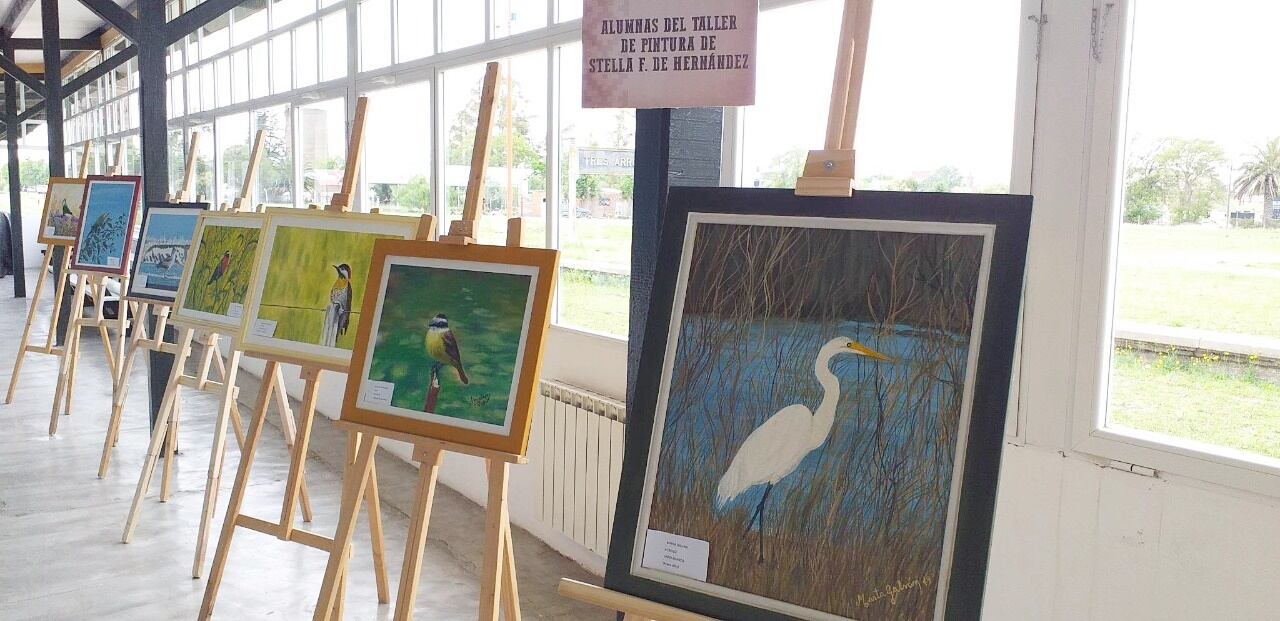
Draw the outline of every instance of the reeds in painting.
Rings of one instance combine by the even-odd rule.
[[[703,223],[697,229],[669,391],[648,528],[710,541],[708,583],[853,619],[933,619],[959,431],[971,332],[983,250],[983,237],[960,235]],[[753,432],[764,426],[756,439],[756,463],[734,463]],[[825,390],[819,381],[820,353],[835,353],[827,366],[836,379]],[[787,421],[765,423],[788,407]],[[829,427],[820,422],[822,412],[833,413]]]

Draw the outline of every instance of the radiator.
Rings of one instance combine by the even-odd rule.
[[[541,519],[546,524],[602,556],[607,555],[624,449],[625,423],[625,406],[621,402],[555,381],[543,380],[539,386],[541,450]]]

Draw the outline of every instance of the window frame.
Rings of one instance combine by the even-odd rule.
[[[1074,454],[1104,465],[1165,478],[1220,485],[1272,497],[1280,496],[1280,460],[1183,438],[1106,425],[1113,346],[1114,301],[1123,188],[1129,63],[1136,0],[1095,0],[1089,3],[1045,0],[1046,13],[1053,17],[1041,47],[1039,87],[1036,100],[1032,190],[1036,197],[1025,310],[1026,344],[1023,352],[1020,406],[1028,420],[1027,443]]]

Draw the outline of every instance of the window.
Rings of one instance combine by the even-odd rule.
[[[240,195],[244,179],[247,172],[251,147],[250,116],[247,112],[219,118],[216,123],[218,158],[219,202],[229,204]]]
[[[397,59],[399,63],[432,55],[434,42],[433,13],[432,3],[418,0],[397,0],[397,18],[399,55]]]
[[[302,88],[313,85],[318,81],[318,52],[316,34],[316,22],[308,22],[294,31],[295,58],[296,88]]]
[[[254,132],[261,130],[265,132],[263,146],[258,174],[255,200],[273,206],[294,206],[295,202],[294,188],[295,184],[290,117],[290,110],[286,105],[254,111]]]
[[[360,66],[363,71],[381,68],[391,64],[392,47],[393,43],[391,17],[391,0],[362,0],[359,5],[360,47]]]
[[[201,50],[203,55],[198,58],[209,59],[227,50],[230,46],[229,15],[224,13],[199,29],[201,36]]]
[[[249,98],[249,80],[248,51],[244,50],[240,50],[232,56],[232,99],[233,103],[241,103],[245,101]]]
[[[272,68],[272,79],[271,84],[273,93],[280,93],[292,90],[292,70],[293,66],[292,55],[292,36],[287,32],[273,38],[271,42]]]
[[[1210,12],[1187,0],[1138,3],[1132,27],[1121,159],[1113,172],[1122,183],[1111,211],[1119,223],[1109,393],[1103,428],[1212,452],[1229,451],[1280,459],[1280,380],[1273,363],[1280,355],[1280,281],[1280,215],[1272,210],[1280,204],[1280,121],[1271,102],[1280,97],[1280,83],[1252,79],[1268,70],[1274,51],[1269,41],[1271,25],[1280,20],[1280,7],[1236,0],[1223,0]],[[1178,88],[1196,84],[1251,85],[1243,92]],[[1196,31],[1201,44],[1189,49],[1175,32]]]
[[[270,78],[269,42],[263,42],[250,47],[250,96],[255,99],[267,96],[270,91]]]
[[[315,12],[316,4],[315,0],[273,0],[272,9],[272,27],[276,28],[287,25]]]
[[[499,38],[544,27],[547,25],[547,0],[491,0],[493,4],[493,28],[494,38]]]
[[[301,158],[303,180],[302,199],[304,204],[326,205],[335,193],[340,190],[345,169],[346,145],[346,120],[344,99],[333,99],[303,106],[298,109]]]
[[[248,0],[235,7],[232,12],[234,19],[233,45],[238,45],[249,41],[267,32],[267,0]]]
[[[348,72],[346,47],[347,43],[346,17],[344,12],[339,11],[330,14],[321,21],[321,81],[326,81],[345,77]]]
[[[213,202],[218,200],[214,190],[214,167],[215,143],[212,125],[208,124],[192,128],[193,133],[198,131],[201,135],[197,148],[193,187],[193,200]]]
[[[557,5],[557,17],[560,22],[563,22],[581,18],[583,10],[583,0],[553,0]]]
[[[927,191],[1008,192],[1012,158],[1019,25],[1010,3],[958,3],[941,0],[910,0],[877,4],[874,15],[873,53],[868,56],[856,141],[858,188]],[[832,74],[842,1],[820,0],[762,12],[759,24],[758,84],[756,106],[743,109],[742,171],[738,184],[749,187],[794,187],[809,149],[822,148],[828,112],[828,90],[815,93],[814,84],[827,85]],[[945,97],[947,105],[938,105],[941,93],[966,93],[959,97]]]
[[[581,100],[581,46],[577,44],[559,49],[560,81],[560,190],[558,198],[559,246],[562,253],[558,300],[558,323],[612,335],[626,335],[628,331],[631,239],[635,133],[635,113],[629,110],[581,109]]]
[[[364,167],[363,177],[368,188],[367,204],[387,212],[406,213],[432,213],[431,162],[431,86],[428,81],[375,91],[369,94],[369,108],[371,112],[366,121]]]
[[[442,51],[453,50],[481,43],[485,40],[485,8],[483,0],[440,0],[441,19],[444,25],[442,29]]]

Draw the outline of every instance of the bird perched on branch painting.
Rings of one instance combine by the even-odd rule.
[[[349,325],[353,298],[351,278],[351,268],[347,263],[332,266],[337,271],[337,277],[331,289],[329,296],[329,304],[325,313],[321,345],[335,347],[338,337],[343,335],[347,332]]]
[[[222,278],[228,272],[231,256],[229,249],[223,255],[219,262],[215,267],[209,279],[206,284],[206,287],[212,285]]]
[[[438,314],[430,321],[425,340],[425,345],[429,357],[436,361],[434,373],[437,377],[441,368],[448,366],[455,369],[462,384],[469,384],[469,378],[465,372],[460,352],[458,341],[450,327],[447,317],[443,314]]]
[[[718,484],[716,495],[717,508],[722,509],[734,499],[758,485],[765,485],[763,495],[755,507],[743,533],[744,539],[755,524],[759,527],[759,562],[764,563],[764,543],[767,502],[774,486],[797,469],[806,456],[824,445],[831,431],[840,391],[839,380],[829,367],[830,361],[839,354],[854,354],[881,361],[890,361],[889,357],[866,347],[846,337],[838,337],[828,342],[821,348],[815,361],[815,375],[823,391],[823,398],[815,412],[802,404],[793,404],[779,410],[753,431],[741,445]]]

